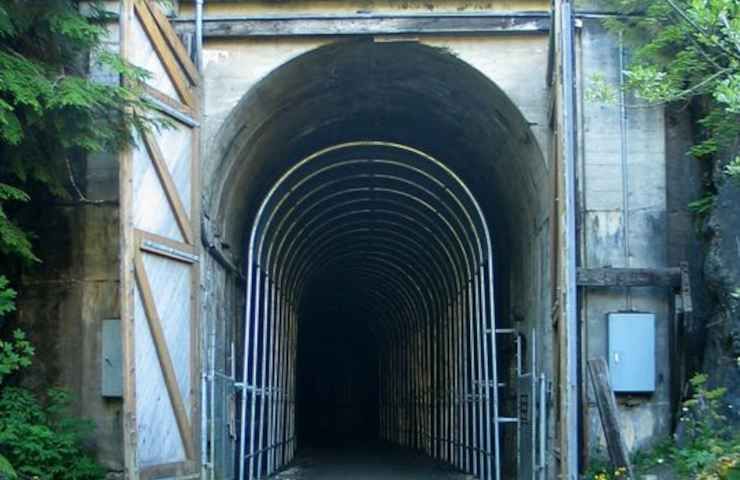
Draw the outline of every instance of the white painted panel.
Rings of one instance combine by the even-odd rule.
[[[173,179],[183,205],[188,215],[190,215],[191,205],[191,176],[192,146],[192,130],[188,127],[177,122],[175,128],[164,129],[157,136],[159,146]]]
[[[134,297],[134,327],[136,359],[136,410],[138,441],[138,461],[140,468],[160,464],[181,461],[185,459],[184,449],[172,406],[167,390],[139,290],[137,285]]]
[[[133,207],[134,227],[143,230],[176,240],[183,241],[183,237],[173,212],[148,152],[140,137],[137,140],[137,146],[133,152]]]
[[[173,83],[160,60],[158,55],[149,39],[138,18],[134,18],[131,27],[131,40],[128,41],[137,48],[132,48],[129,54],[130,60],[135,65],[145,69],[151,73],[151,78],[147,80],[147,84],[177,100],[181,100],[175,88]]]
[[[172,361],[182,399],[189,417],[191,412],[190,390],[191,338],[191,265],[175,261],[156,255],[142,253],[144,266],[149,280],[164,334]]]

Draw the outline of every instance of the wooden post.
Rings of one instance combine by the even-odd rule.
[[[603,356],[588,361],[590,375],[594,389],[596,401],[599,412],[611,463],[615,469],[624,468],[629,479],[636,479],[633,469],[629,459],[627,449],[621,434],[616,399],[609,383],[607,363]]]

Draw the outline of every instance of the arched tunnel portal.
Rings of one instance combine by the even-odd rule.
[[[532,279],[533,264],[550,262],[539,236],[547,239],[548,185],[545,162],[528,123],[509,98],[488,77],[448,52],[415,42],[378,43],[366,40],[334,43],[312,50],[280,66],[251,89],[229,116],[208,153],[213,163],[210,208],[228,241],[245,263],[244,316],[238,320],[237,380],[244,387],[238,400],[236,468],[245,479],[268,476],[292,460],[297,448],[363,445],[380,440],[420,451],[479,478],[501,478],[501,471],[515,470],[515,453],[503,446],[507,428],[498,419],[510,413],[511,368],[517,361],[508,341],[497,340],[496,330],[536,328],[537,312],[544,310],[546,279]]]

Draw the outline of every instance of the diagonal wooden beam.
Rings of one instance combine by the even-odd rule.
[[[155,50],[178,93],[186,104],[191,107],[195,107],[195,98],[191,90],[187,79],[183,74],[175,55],[167,44],[157,24],[148,7],[142,3],[145,0],[136,0],[134,3],[134,9]]]
[[[159,8],[154,5],[148,0],[143,1],[157,24],[167,43],[175,55],[179,63],[192,84],[197,86],[200,82],[200,75],[198,71],[174,30],[169,21]]]
[[[159,315],[145,268],[139,250],[134,255],[134,268],[136,280],[140,292],[148,323],[151,332],[169,396],[183,444],[187,459],[195,459],[195,446],[193,442],[191,426],[187,414],[176,380],[176,376],[171,357],[166,342]]]
[[[193,244],[193,230],[185,208],[181,200],[173,179],[170,173],[161,151],[155,138],[148,132],[142,132],[143,139],[164,191],[169,202],[172,208],[176,219],[186,243]]]

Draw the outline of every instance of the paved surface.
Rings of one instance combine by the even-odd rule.
[[[294,462],[285,469],[271,477],[275,480],[408,480],[414,479],[425,480],[473,480],[472,476],[456,472],[447,466],[416,452],[387,446],[370,446],[366,447],[350,447],[331,449],[315,449],[299,452]]]

